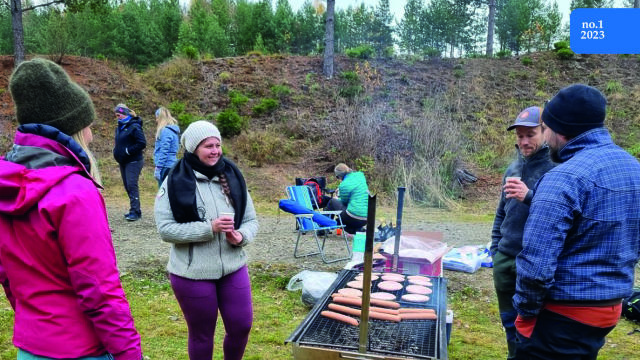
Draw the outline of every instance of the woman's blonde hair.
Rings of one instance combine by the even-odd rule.
[[[71,135],[72,139],[77,143],[78,143],[88,156],[90,164],[90,174],[98,184],[102,185],[100,173],[98,168],[97,163],[93,154],[90,150],[86,142],[82,133],[84,129]]]
[[[177,125],[177,120],[171,116],[170,111],[166,108],[161,106],[157,109],[156,114],[157,124],[156,139],[159,139],[160,134],[163,128],[168,125]]]

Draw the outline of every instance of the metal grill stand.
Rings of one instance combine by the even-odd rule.
[[[342,270],[334,282],[301,323],[284,343],[292,343],[294,359],[303,360],[376,359],[394,360],[405,359],[448,359],[446,335],[446,279],[441,277],[430,277],[433,284],[430,301],[423,303],[414,303],[398,300],[401,307],[430,308],[436,310],[437,320],[403,320],[398,323],[380,320],[369,320],[369,302],[371,289],[376,289],[380,279],[370,283],[373,246],[373,227],[368,223],[365,247],[365,266],[363,284],[372,283],[370,290],[364,285],[360,327],[346,324],[321,316],[321,312],[328,309],[328,304],[332,301],[331,294],[342,288],[359,273],[355,270]],[[372,216],[371,210],[375,208],[375,197],[370,197],[368,219],[375,219],[375,209]],[[404,287],[400,290],[391,292],[399,299],[406,291]],[[405,279],[405,285],[409,282]]]

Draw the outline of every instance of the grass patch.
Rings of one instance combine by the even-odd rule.
[[[445,275],[448,279],[448,307],[454,311],[454,320],[448,357],[453,360],[474,359],[488,360],[504,358],[506,353],[506,345],[500,323],[496,300],[490,280],[491,270],[482,268],[473,274],[446,271]],[[137,328],[141,334],[145,359],[162,360],[187,360],[187,330],[183,317],[161,264],[149,264],[136,271],[122,275],[121,279],[131,306]],[[287,265],[255,263],[250,266],[254,307],[254,323],[244,359],[291,359],[291,345],[285,345],[284,341],[302,321],[309,311],[301,301],[299,292],[289,292],[284,289],[288,281],[299,269]],[[605,360],[633,359],[640,350],[639,333],[630,333],[639,325],[623,319],[607,338],[606,343],[600,352],[598,359]],[[16,350],[11,342],[13,322],[13,313],[5,296],[0,296],[0,360],[12,360],[16,358]],[[222,322],[219,318],[215,339],[215,359],[222,359],[221,345],[224,334]]]

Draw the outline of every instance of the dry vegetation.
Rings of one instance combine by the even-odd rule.
[[[345,58],[336,59],[336,76],[328,80],[320,75],[323,60],[317,57],[254,54],[250,56],[199,61],[176,59],[141,73],[111,62],[75,57],[66,58],[64,68],[91,93],[97,112],[95,150],[106,166],[110,164],[114,119],[110,111],[115,103],[126,102],[145,119],[147,137],[152,147],[154,130],[153,112],[158,105],[170,106],[183,125],[196,119],[215,119],[220,112],[231,109],[249,124],[239,136],[225,140],[225,151],[251,173],[250,184],[257,199],[269,200],[280,198],[283,184],[291,183],[294,177],[328,173],[336,162],[343,161],[366,172],[374,191],[388,194],[399,185],[409,186],[411,200],[432,205],[451,206],[451,197],[460,196],[469,200],[484,200],[486,192],[493,198],[500,174],[513,154],[513,141],[503,129],[524,107],[542,103],[562,87],[577,81],[595,86],[607,94],[609,103],[608,122],[617,142],[635,154],[640,153],[638,126],[640,122],[638,78],[640,63],[637,57],[608,55],[577,56],[574,60],[559,61],[552,52],[528,54],[533,62],[525,66],[519,58],[501,59],[458,59],[415,61],[381,59],[368,62]],[[8,56],[0,59],[0,151],[6,151],[10,145],[15,125],[12,105],[8,91],[8,78],[13,64]],[[469,168],[480,180],[472,185],[457,188],[453,169]],[[147,164],[151,164],[152,151],[147,151]]]

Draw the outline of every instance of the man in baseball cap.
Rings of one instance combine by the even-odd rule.
[[[516,336],[515,321],[517,314],[512,304],[512,299],[515,293],[516,276],[515,265],[516,257],[522,248],[522,238],[523,230],[529,214],[529,205],[533,196],[532,188],[541,177],[555,165],[549,158],[549,149],[544,143],[541,125],[541,115],[543,110],[539,107],[534,106],[525,109],[518,115],[512,125],[508,126],[507,131],[515,130],[517,157],[506,170],[503,180],[503,189],[497,209],[492,231],[492,241],[490,249],[493,257],[493,274],[501,320],[505,330],[508,348],[508,359],[513,359],[515,355],[516,343]]]

